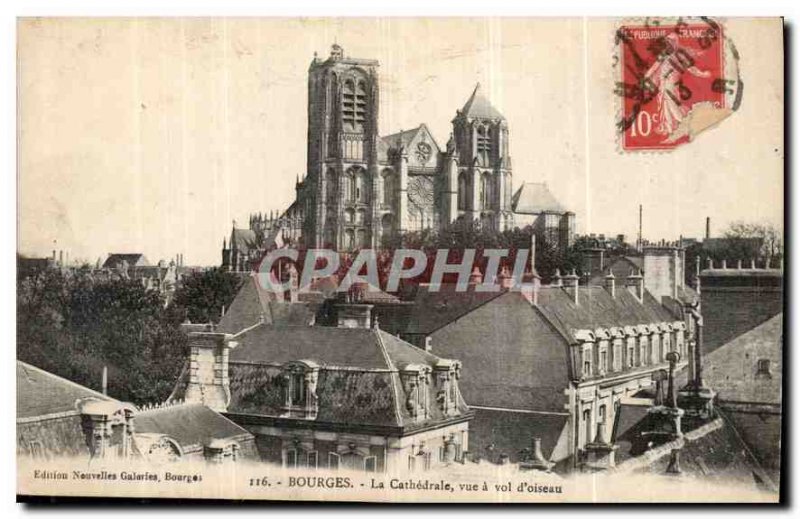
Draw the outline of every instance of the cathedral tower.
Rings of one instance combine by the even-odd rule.
[[[449,218],[462,216],[468,219],[480,221],[482,225],[494,230],[505,230],[513,227],[513,215],[511,207],[511,192],[512,172],[508,141],[508,125],[504,116],[494,108],[482,93],[478,84],[464,106],[453,120],[453,137],[448,149],[448,184],[457,188],[455,197],[450,190],[452,200],[447,209]],[[452,207],[453,200],[456,207],[455,212]]]
[[[373,230],[378,220],[377,203],[377,182],[378,114],[379,98],[377,61],[346,57],[340,45],[333,44],[329,57],[325,61],[315,57],[310,66],[308,80],[308,130],[307,177],[300,188],[307,208],[303,224],[304,244],[313,247],[331,246],[336,249],[348,249],[371,246]]]

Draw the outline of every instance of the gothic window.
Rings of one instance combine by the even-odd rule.
[[[345,222],[348,223],[353,223],[355,220],[355,213],[353,209],[347,209],[344,211],[345,217]]]
[[[346,79],[343,85],[342,92],[342,121],[345,131],[356,132],[362,132],[366,121],[367,101],[367,88],[364,80]]]
[[[394,179],[391,169],[383,169],[382,176],[383,196],[382,198],[384,206],[389,207],[393,207],[394,195]]]
[[[477,153],[481,164],[488,166],[491,148],[491,133],[489,129],[490,128],[480,125],[477,130]]]
[[[368,202],[368,193],[366,177],[364,170],[360,169],[355,173],[355,186],[354,199],[359,202],[366,203]]]
[[[344,245],[346,250],[352,250],[355,246],[355,235],[353,229],[347,229],[344,234],[345,241]]]
[[[382,232],[382,236],[387,237],[392,235],[393,231],[393,216],[390,214],[386,214],[382,217],[381,222]]]
[[[366,218],[366,213],[364,209],[359,209],[356,213],[356,223],[358,224],[362,224],[365,222]]]
[[[343,193],[346,201],[351,201],[355,200],[355,184],[354,175],[352,170],[348,170],[343,177]]]
[[[467,210],[468,185],[465,171],[460,171],[458,178],[458,210]]]
[[[360,248],[365,248],[369,245],[367,244],[366,231],[363,229],[359,229],[357,232],[357,246]]]
[[[486,172],[481,175],[481,193],[480,191],[481,205],[482,209],[487,210],[492,208],[493,191],[492,178],[490,173]]]

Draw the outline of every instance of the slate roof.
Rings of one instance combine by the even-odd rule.
[[[538,436],[542,441],[542,453],[549,461],[558,462],[569,457],[568,440],[568,431],[569,413],[541,413],[481,408],[473,408],[475,416],[470,423],[469,437],[470,449],[474,456],[497,462],[492,458],[501,454],[507,455],[512,463],[520,461],[520,453],[525,449],[531,449],[533,438]]]
[[[256,241],[256,233],[251,229],[243,229],[233,228],[231,236],[230,245],[231,249],[235,249],[243,251],[247,251],[255,247]]]
[[[605,277],[609,271],[613,273],[618,283],[622,284],[626,278],[630,275],[632,270],[641,272],[643,268],[643,258],[635,256],[621,256],[613,259],[606,257],[604,268],[601,271],[599,263],[599,256],[592,254],[589,264],[591,277],[588,282],[589,285],[600,286],[604,286],[605,282]]]
[[[579,304],[575,305],[571,296],[563,287],[544,286],[540,288],[537,305],[552,324],[571,342],[575,340],[573,333],[577,330],[584,329],[593,330],[599,327],[605,328],[674,321],[678,319],[654,299],[649,292],[645,291],[642,304],[627,288],[617,287],[614,299],[604,287],[579,286]]]
[[[418,127],[381,137],[381,139],[390,149],[397,149],[402,146],[407,148],[415,136],[421,131],[425,124],[420,124]]]
[[[747,486],[755,490],[777,492],[778,488],[745,444],[732,424],[722,415],[718,415],[712,420],[692,423],[689,419],[683,421],[684,442],[680,449],[680,477],[701,480],[707,484],[729,485],[733,484]],[[665,474],[670,458],[668,449],[659,449],[663,455],[654,455],[650,451],[659,448],[655,446],[643,452],[637,451],[633,457],[627,457],[622,446],[617,452],[618,467],[623,468],[625,461],[635,466],[633,473]],[[652,457],[642,464],[644,452]],[[640,423],[653,420],[653,416],[647,416]]]
[[[512,210],[514,213],[527,214],[539,214],[547,212],[560,213],[567,212],[550,191],[545,183],[532,183],[528,182],[521,185],[512,198]]]
[[[94,398],[109,401],[115,400],[98,392],[21,361],[17,361],[16,373],[17,391],[17,418],[29,418],[58,413],[77,411],[76,402],[81,399],[88,398]]]
[[[316,421],[352,426],[365,425],[399,427],[414,429],[428,426],[446,419],[431,395],[428,405],[430,416],[424,421],[412,420],[404,404],[405,400],[399,372],[406,364],[420,364],[433,367],[440,359],[381,330],[369,328],[344,328],[317,326],[287,326],[281,327],[261,325],[237,336],[238,346],[230,351],[229,362],[231,397],[228,412],[234,415],[281,416],[284,412],[283,379],[282,364],[294,361],[312,361],[319,366],[317,393],[319,400]],[[461,415],[467,415],[469,411],[460,395],[458,405]]]
[[[352,367],[366,369],[391,369],[381,341],[393,337],[379,330],[364,328],[346,328],[315,326],[289,326],[281,327],[261,325],[237,337],[238,346],[230,352],[230,361],[282,364],[294,360],[311,359],[322,366],[333,367]]]
[[[314,321],[316,304],[303,302],[291,303],[276,300],[276,294],[261,287],[256,274],[250,274],[245,280],[230,306],[218,324],[217,331],[223,333],[237,333],[262,321],[267,324],[284,325],[309,325]]]
[[[240,439],[253,437],[249,432],[225,417],[204,405],[185,403],[140,411],[136,414],[135,421],[136,433],[153,433],[164,434],[177,441],[185,452],[195,450],[208,444],[215,439]]]
[[[150,266],[150,264],[145,256],[140,253],[112,253],[105,261],[102,268],[118,268],[123,261],[127,263],[130,267],[137,266]]]
[[[463,107],[461,111],[467,118],[494,119],[505,119],[503,115],[495,108],[483,94],[480,88],[480,83],[477,83],[472,94]]]
[[[456,291],[456,284],[442,284],[438,291],[434,290],[427,284],[420,284],[415,295],[414,302],[403,333],[427,335],[469,313],[476,308],[503,294],[503,292],[479,292],[475,290],[475,285],[470,284],[465,292]]]

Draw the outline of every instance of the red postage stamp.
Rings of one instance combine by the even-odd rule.
[[[710,19],[700,19],[689,22],[679,19],[671,23],[661,23],[652,20],[648,23],[623,25],[617,31],[621,77],[616,90],[622,99],[622,111],[618,126],[623,150],[668,150],[690,141],[696,134],[730,114],[731,108],[725,95],[732,91],[734,81],[727,79],[725,68],[725,44],[722,26]]]

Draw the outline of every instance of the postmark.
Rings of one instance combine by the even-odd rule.
[[[739,72],[738,53],[721,23],[707,17],[697,18],[659,19],[652,18],[624,23],[617,28],[615,39],[619,72],[615,92],[621,100],[619,117],[616,126],[622,151],[670,150],[692,141],[700,133],[717,125],[736,111],[741,104],[743,85]]]

